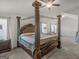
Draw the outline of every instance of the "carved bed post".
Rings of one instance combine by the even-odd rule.
[[[17,17],[17,40],[19,39],[20,31],[20,21],[21,17],[17,16],[16,19]],[[19,46],[18,43],[18,40],[17,42],[17,48]]]
[[[58,20],[58,44],[57,48],[59,48],[60,50],[61,46],[61,15],[59,15],[57,16]]]
[[[34,59],[41,59],[41,55],[40,46],[40,18],[39,7],[42,5],[37,1],[36,0],[33,4],[32,3],[33,7],[35,7],[35,50],[34,55]]]

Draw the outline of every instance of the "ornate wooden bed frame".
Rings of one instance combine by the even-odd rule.
[[[51,41],[55,43],[48,44],[47,42],[46,43],[41,45],[42,46],[43,46],[41,50],[41,56],[43,56],[50,52],[50,51],[53,50],[55,47],[61,48],[59,47],[60,46],[60,43],[61,43],[59,39],[61,38],[58,36],[58,39],[56,35],[55,39],[57,39],[57,40],[54,41],[54,40]],[[18,37],[19,37],[20,34],[22,34],[22,33],[34,33],[35,32],[35,26],[33,24],[28,24],[21,27],[21,30],[20,27],[17,28],[19,33],[18,33],[18,37],[17,38],[19,39]],[[31,50],[28,49],[28,48],[26,48],[25,46],[18,42],[18,46],[24,49],[31,56],[33,57]],[[17,22],[17,25],[20,26],[20,22],[19,23]],[[57,16],[59,20],[60,19],[59,16]],[[18,18],[20,18],[20,17],[17,17],[17,20],[18,20]],[[58,21],[58,24],[60,24],[60,22]],[[59,35],[60,32],[58,32],[58,35]],[[58,28],[59,28],[59,25],[58,25]],[[54,37],[52,39],[54,39]],[[20,29],[20,32],[19,29]],[[59,41],[57,42],[57,41]],[[56,19],[56,18],[55,18]],[[20,19],[19,19],[20,20]],[[41,43],[41,42],[40,43]]]
[[[47,50],[45,54],[41,55],[41,50],[40,50],[40,13],[39,13],[39,8],[41,5],[38,1],[36,1],[33,4],[34,7],[35,7],[35,51],[34,51],[34,54],[32,55],[31,51],[26,48],[27,48],[22,45],[22,44],[19,44],[19,42],[17,42],[18,43],[18,46],[21,46],[27,53],[33,57],[33,59],[41,59],[41,56],[42,56],[48,53],[50,50],[52,50],[54,47],[53,46],[49,47],[48,51]],[[57,40],[57,43],[58,43],[57,48],[59,48],[60,49],[61,48],[60,33],[62,33],[60,31],[61,30],[61,15],[58,15],[57,18],[58,19],[58,37],[57,38],[58,40]],[[19,36],[21,32],[20,32],[20,19],[22,18],[18,16],[16,17],[17,18],[17,39],[19,39]],[[55,47],[56,47],[56,46]]]

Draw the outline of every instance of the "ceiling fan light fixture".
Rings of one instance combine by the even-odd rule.
[[[45,7],[49,9],[50,9],[55,6],[60,6],[60,4],[55,4],[57,3],[55,1],[57,0],[37,0],[37,1],[41,3],[41,7]],[[54,2],[55,2],[55,3],[54,3]]]
[[[50,2],[49,1],[46,5],[47,8],[51,8],[52,7],[52,3]]]

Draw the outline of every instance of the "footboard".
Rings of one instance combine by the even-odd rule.
[[[48,42],[45,44],[41,46],[41,56],[43,56],[47,54],[52,50],[57,47],[58,43],[57,40],[53,40],[53,41]]]

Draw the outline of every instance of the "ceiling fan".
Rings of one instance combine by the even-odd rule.
[[[60,6],[60,4],[52,3],[56,0],[36,0],[42,4],[41,8],[42,7],[45,7],[50,8],[54,6]]]

